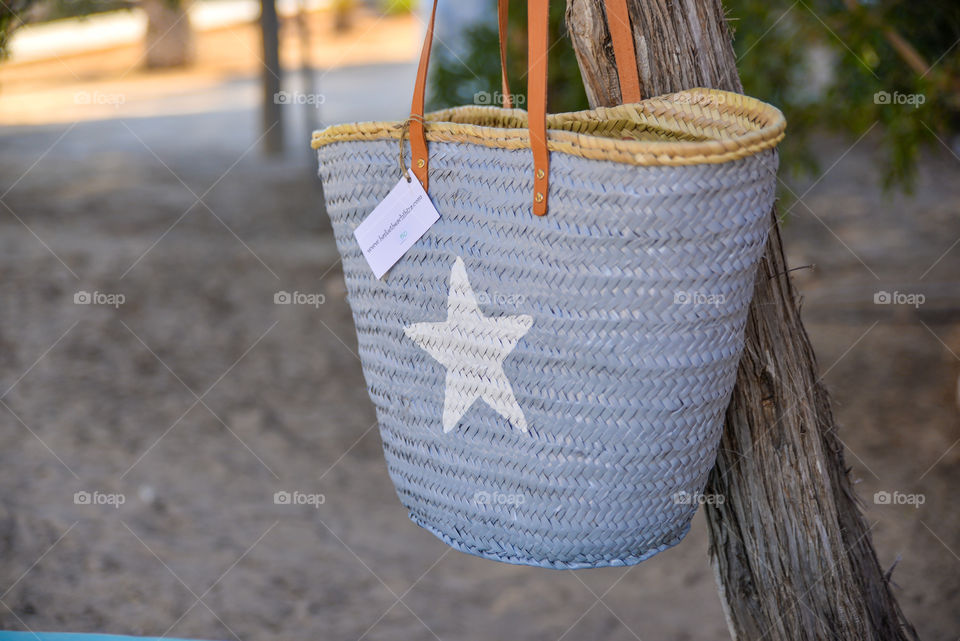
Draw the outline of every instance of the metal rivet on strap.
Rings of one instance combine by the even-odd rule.
[[[419,168],[423,168],[425,165],[425,160],[422,158],[417,161],[417,165]]]
[[[545,175],[544,169],[540,168],[542,169],[537,169],[536,174],[536,178],[539,179],[543,179]]]
[[[535,197],[536,202],[543,202],[544,198],[544,194],[541,192],[536,192]]]

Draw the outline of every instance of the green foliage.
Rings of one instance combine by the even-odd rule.
[[[22,22],[21,15],[33,4],[33,0],[3,0],[0,4],[0,59],[4,58],[7,54],[10,35]]]
[[[30,21],[45,21],[84,16],[116,10],[131,9],[139,4],[136,0],[46,0],[37,4],[37,10]],[[179,5],[179,0],[165,0],[173,9]]]
[[[811,149],[813,134],[826,131],[840,132],[852,142],[870,130],[884,141],[877,165],[886,184],[909,187],[921,145],[949,144],[960,132],[960,3],[953,0],[918,2],[897,0],[725,0],[740,74],[747,93],[782,108],[788,120],[788,134],[781,148],[782,164],[787,172],[796,173],[817,169]],[[478,102],[475,96],[493,96],[500,88],[498,46],[495,24],[474,25],[466,34],[468,52],[463,61],[448,55],[434,58],[431,97],[431,108]],[[551,36],[555,46],[550,50],[549,107],[552,112],[580,110],[587,104],[574,54],[563,29],[564,2],[551,3]],[[524,3],[514,2],[510,10],[508,71],[514,93],[525,91],[526,51]],[[496,3],[489,0],[491,15],[495,15]]]
[[[883,138],[883,155],[878,160],[886,185],[910,186],[919,148],[925,144],[939,145],[937,135],[946,145],[960,130],[960,3],[944,0],[919,3],[900,0],[802,0],[794,5],[790,1],[727,0],[739,70],[746,92],[781,107],[788,120],[788,134],[781,153],[786,169],[799,170],[814,168],[808,146],[812,134],[819,130],[836,131],[852,137],[851,142],[871,129]]]
[[[408,13],[416,9],[419,3],[418,0],[379,0],[378,4],[380,11],[386,15],[394,15]]]

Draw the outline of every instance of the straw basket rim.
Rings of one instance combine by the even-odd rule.
[[[748,96],[714,89],[696,88],[619,106],[547,115],[548,145],[549,150],[590,159],[648,166],[672,166],[721,163],[743,158],[775,147],[784,137],[786,120],[778,108]],[[461,142],[506,149],[530,148],[526,111],[489,106],[462,106],[426,114],[426,137],[428,142]],[[334,125],[313,133],[311,147],[315,149],[338,142],[357,141],[398,140],[404,135],[404,121],[375,121]]]

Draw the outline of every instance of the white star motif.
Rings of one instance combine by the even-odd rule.
[[[458,257],[451,271],[447,321],[417,323],[404,328],[405,334],[435,359],[447,368],[443,417],[443,429],[445,433],[453,429],[477,399],[481,399],[520,431],[527,432],[526,421],[501,364],[532,326],[533,320],[529,315],[504,316],[493,318],[483,316],[469,282],[463,260]]]

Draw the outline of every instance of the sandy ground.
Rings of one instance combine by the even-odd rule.
[[[259,87],[245,94],[235,88],[250,81],[252,72],[259,73],[262,58],[259,25],[251,24],[218,29],[200,34],[197,39],[196,65],[188,69],[149,71],[143,69],[144,50],[142,46],[122,46],[107,50],[19,63],[14,61],[0,65],[0,122],[7,125],[42,124],[123,117],[143,117],[172,113],[207,113],[224,107],[226,103],[254,108],[259,97]],[[415,14],[379,16],[357,11],[352,31],[338,33],[332,29],[332,16],[326,12],[307,14],[305,25],[310,35],[306,50],[298,36],[303,32],[294,19],[281,20],[281,61],[286,69],[297,69],[306,61],[315,67],[327,71],[360,65],[408,62],[419,53],[421,23]]]
[[[299,118],[292,110],[288,137],[300,146],[281,159],[265,159],[253,146],[257,138],[256,83],[249,69],[229,78],[211,76],[178,101],[148,96],[129,100],[108,118],[37,105],[32,121],[54,123],[0,127],[0,494],[0,628],[149,634],[219,639],[606,639],[717,640],[727,634],[706,553],[706,531],[699,515],[686,542],[634,568],[563,572],[508,566],[456,553],[408,521],[386,474],[372,407],[364,389],[341,275]],[[885,194],[877,187],[870,161],[878,155],[871,136],[844,155],[849,144],[829,139],[820,146],[824,169],[840,159],[817,183],[789,184],[803,200],[789,215],[785,235],[792,266],[817,265],[794,273],[804,295],[804,312],[835,407],[882,564],[892,566],[897,595],[924,639],[955,639],[960,633],[960,521],[957,495],[960,425],[955,397],[960,358],[960,189],[957,159],[941,148],[924,156],[915,197]],[[410,63],[341,67],[322,76],[327,121],[399,116],[409,96]],[[0,96],[0,101],[46,92],[55,105],[103,79],[63,87],[37,86]],[[278,290],[324,294],[320,307],[274,305]],[[875,291],[925,295],[922,306],[873,304]],[[922,506],[874,504],[878,490],[923,495]],[[277,491],[324,495],[318,507],[274,504]],[[73,303],[80,291],[125,297],[121,306]],[[122,506],[76,504],[79,491],[123,498]]]

